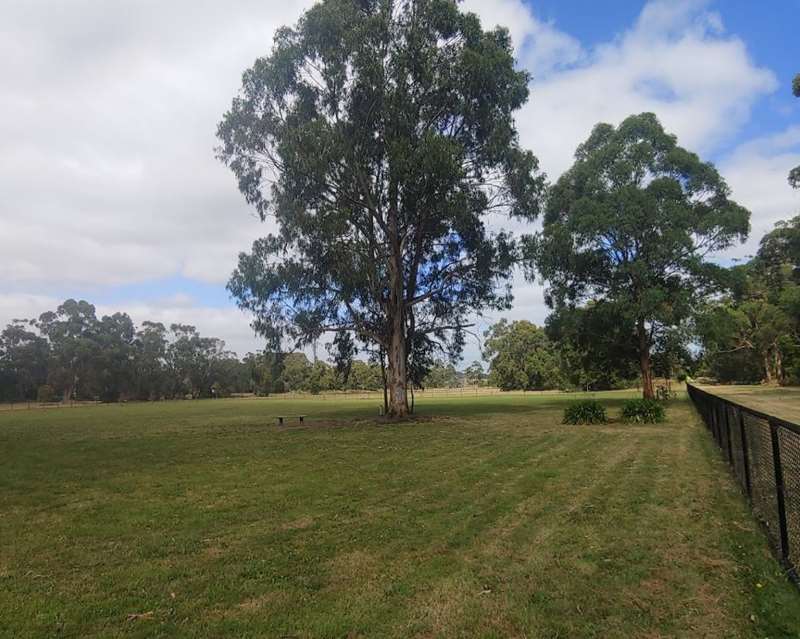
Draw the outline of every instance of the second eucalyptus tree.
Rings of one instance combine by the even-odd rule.
[[[288,340],[299,346],[326,333],[350,332],[382,349],[387,355],[390,415],[406,415],[409,343],[430,340],[452,353],[460,350],[471,313],[507,307],[510,301],[509,273],[516,251],[511,235],[486,229],[486,216],[496,213],[530,219],[536,216],[545,181],[532,154],[520,148],[512,114],[527,100],[529,76],[516,68],[508,30],[483,30],[476,15],[462,12],[454,0],[323,0],[304,14],[295,27],[278,30],[272,51],[244,73],[241,90],[218,127],[219,157],[235,172],[242,193],[263,219],[274,215],[276,231],[255,242],[250,253],[243,254],[228,286],[242,308],[255,313],[254,327],[277,347]]]
[[[536,268],[548,285],[546,300],[555,309],[592,302],[588,310],[601,308],[619,317],[619,324],[632,327],[628,339],[636,347],[645,398],[654,397],[651,351],[662,333],[690,319],[699,302],[716,289],[722,269],[707,259],[710,255],[748,237],[750,212],[730,199],[730,189],[713,165],[677,145],[676,137],[665,132],[655,115],[648,112],[625,119],[618,127],[598,123],[587,140],[576,151],[574,165],[557,181],[550,194],[542,232],[530,241]]]

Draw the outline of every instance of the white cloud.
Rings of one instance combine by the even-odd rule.
[[[727,180],[738,202],[750,209],[752,230],[747,243],[728,252],[729,256],[741,258],[756,253],[760,238],[774,227],[775,222],[788,219],[800,213],[800,191],[790,188],[787,178],[790,170],[800,164],[800,126],[793,126],[778,134],[755,139],[739,146],[721,163],[719,168]]]
[[[36,319],[43,313],[49,310],[55,310],[62,300],[56,298],[43,295],[27,294],[6,294],[0,293],[0,327],[4,327],[13,320],[23,320]]]
[[[464,9],[475,13],[481,17],[484,28],[492,28],[497,25],[508,28],[520,65],[532,73],[536,79],[558,69],[567,67],[584,59],[585,53],[579,41],[565,32],[558,30],[554,24],[538,19],[527,5],[520,0],[466,0],[463,4]]]
[[[66,285],[111,285],[177,275],[223,284],[235,265],[236,257],[263,230],[239,194],[231,173],[213,157],[216,125],[237,90],[241,72],[268,51],[275,27],[294,21],[311,0],[289,0],[279,5],[252,0],[227,3],[170,2],[116,3],[78,0],[68,3],[4,2],[0,38],[0,73],[3,80],[3,116],[0,123],[0,279],[33,290],[56,290]]]
[[[720,32],[721,24],[718,15],[705,12],[699,2],[667,2],[660,0],[647,4],[635,25],[618,37],[590,52],[585,61],[569,69],[552,75],[533,85],[531,99],[518,116],[522,141],[538,154],[544,169],[554,178],[570,166],[576,146],[587,138],[593,126],[599,122],[618,123],[628,115],[648,111],[655,112],[667,129],[677,135],[681,144],[702,154],[708,154],[736,133],[749,116],[752,105],[760,97],[777,89],[776,79],[770,71],[759,67],[752,61],[743,42],[737,38]]]

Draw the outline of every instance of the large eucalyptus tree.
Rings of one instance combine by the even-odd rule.
[[[509,275],[516,248],[510,234],[488,230],[485,217],[498,213],[531,220],[537,215],[544,182],[534,155],[520,148],[512,114],[527,100],[529,75],[516,69],[508,30],[483,30],[476,15],[461,12],[455,0],[324,0],[305,13],[295,27],[278,30],[272,51],[244,73],[241,90],[218,127],[218,155],[235,173],[242,193],[264,219],[274,215],[277,230],[254,243],[251,252],[242,255],[228,286],[241,307],[255,313],[254,327],[277,348],[288,340],[299,346],[324,334],[348,332],[381,348],[388,358],[389,411],[394,416],[405,416],[410,344],[433,343],[453,353],[460,350],[471,313],[504,308],[510,303]]]

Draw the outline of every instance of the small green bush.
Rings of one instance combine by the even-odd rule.
[[[654,399],[640,399],[627,400],[623,405],[622,412],[622,417],[625,422],[632,423],[656,423],[663,422],[665,418],[665,409],[662,403]]]
[[[569,405],[564,412],[563,424],[596,424],[605,423],[607,419],[606,411],[602,404],[594,400],[583,400]]]

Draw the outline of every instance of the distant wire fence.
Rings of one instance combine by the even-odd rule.
[[[739,484],[748,496],[752,510],[765,527],[771,544],[791,580],[800,587],[800,462],[800,425],[755,410],[687,384],[688,393],[723,454]]]
[[[41,402],[32,400],[30,401],[20,401],[0,403],[0,412],[9,411],[15,411],[33,409],[53,409],[74,408],[88,406],[103,405],[99,400],[72,400],[56,402]]]
[[[475,386],[461,386],[448,388],[429,388],[423,389],[415,388],[413,394],[416,399],[435,398],[441,397],[448,398],[483,396],[511,396],[515,395],[528,396],[547,394],[560,394],[559,390],[537,391],[504,391],[497,387]],[[378,399],[382,402],[383,390],[353,390],[351,391],[324,391],[317,394],[293,391],[277,394],[273,394],[266,397],[252,397],[256,399],[356,399],[373,400]],[[411,393],[409,389],[409,402],[411,399]]]
[[[241,394],[234,394],[229,398],[253,400],[257,401],[262,400],[358,400],[383,401],[383,390],[349,390],[347,391],[326,391],[314,394],[309,392],[292,391],[267,395]],[[464,398],[478,396],[513,395],[528,396],[550,394],[558,394],[559,391],[503,391],[497,387],[475,386],[460,386],[462,387],[442,388],[414,389],[416,400],[430,398]],[[71,400],[64,402],[49,402],[45,403],[32,400],[9,403],[0,403],[0,412],[33,409],[56,409],[87,406],[142,402],[147,404],[148,400],[139,400],[104,402],[93,400]],[[182,398],[167,400],[150,400],[153,401],[201,401],[212,400],[212,398]]]

